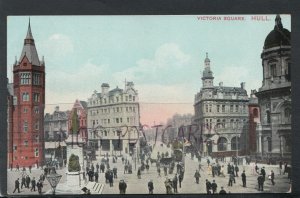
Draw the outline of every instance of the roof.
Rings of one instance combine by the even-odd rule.
[[[87,107],[87,102],[85,101],[80,101],[80,103],[85,110]]]
[[[284,28],[281,22],[281,19],[279,15],[277,15],[275,20],[275,24],[274,28],[267,36],[264,43],[264,49],[284,45],[291,45],[290,40],[290,31]]]
[[[26,37],[24,40],[24,44],[21,55],[19,61],[20,62],[22,61],[25,56],[26,56],[29,61],[32,65],[40,66],[41,65],[39,59],[37,51],[35,46],[34,41],[31,30],[30,21],[29,22],[28,29]]]
[[[109,95],[112,95],[118,92],[123,92],[123,89],[121,89],[117,87],[116,88],[110,91],[109,90]]]
[[[242,93],[247,95],[247,91],[246,90],[239,87],[230,87],[218,86],[214,86],[214,92],[216,92],[218,90],[222,90],[222,92],[229,93]]]

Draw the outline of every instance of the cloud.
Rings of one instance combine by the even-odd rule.
[[[101,78],[105,73],[108,66],[106,65],[97,65],[88,60],[85,64],[72,71],[67,72],[59,70],[53,70],[47,71],[46,79],[48,84],[47,85],[47,91],[52,92],[57,92],[57,95],[61,96],[57,98],[51,98],[51,101],[61,101],[68,94],[68,99],[72,98],[71,102],[80,96],[86,96],[85,100],[90,95],[97,85],[100,87]]]
[[[68,36],[61,34],[56,33],[47,38],[48,39],[41,43],[41,49],[44,49],[47,53],[49,57],[60,57],[65,56],[74,52],[74,46],[72,41]]]
[[[184,69],[184,66],[187,66],[189,64],[191,57],[190,55],[184,53],[177,44],[173,43],[165,43],[156,49],[154,53],[154,57],[151,59],[141,59],[136,62],[136,66],[130,67],[122,71],[113,74],[114,79],[118,82],[122,82],[125,78],[140,83],[145,82],[149,83],[154,82],[164,82],[167,80],[173,80],[165,77],[172,75],[172,72]]]

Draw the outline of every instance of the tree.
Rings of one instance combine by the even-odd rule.
[[[76,155],[72,154],[69,159],[68,170],[70,172],[76,172],[80,171],[79,157]]]

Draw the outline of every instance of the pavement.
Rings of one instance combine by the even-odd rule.
[[[206,189],[205,180],[207,179],[212,182],[213,178],[215,180],[218,186],[217,192],[222,185],[226,191],[232,193],[286,193],[289,191],[290,187],[289,181],[286,175],[280,175],[278,166],[262,164],[258,164],[259,169],[264,166],[267,174],[272,170],[275,172],[275,185],[273,186],[270,180],[266,179],[263,192],[257,190],[258,187],[257,182],[257,174],[252,174],[252,167],[249,165],[239,165],[240,175],[244,169],[247,177],[247,188],[242,187],[242,182],[241,177],[236,177],[236,184],[235,182],[231,188],[227,186],[229,177],[226,173],[224,178],[218,176],[212,177],[207,168],[206,158],[202,158],[201,164],[203,168],[200,172],[201,175],[199,185],[195,181],[194,174],[196,169],[198,169],[199,162],[195,159],[193,161],[188,153],[185,157],[185,173],[181,189],[178,185],[178,194],[188,194],[199,193],[206,194]],[[142,172],[141,180],[137,178],[137,170],[140,165],[140,161],[136,163],[132,162],[133,168],[133,174],[124,174],[124,166],[122,163],[121,158],[118,158],[117,163],[112,163],[112,159],[110,159],[110,168],[117,167],[118,171],[118,178],[114,180],[114,185],[111,187],[105,183],[105,178],[104,173],[99,173],[99,182],[101,185],[101,189],[96,193],[107,194],[119,194],[118,184],[121,179],[125,180],[127,187],[126,194],[148,194],[148,189],[147,185],[149,180],[153,180],[154,186],[154,194],[165,194],[166,192],[164,182],[166,178],[162,169],[161,176],[158,176],[155,163],[151,164],[148,173],[146,170]],[[8,170],[8,193],[11,194],[14,188],[14,182],[17,177],[21,178],[21,172],[12,171]],[[65,169],[57,170],[58,173],[63,175],[60,184],[61,185],[66,182]],[[41,173],[41,170],[33,169],[30,175],[38,178]],[[36,192],[32,192],[28,189],[22,188],[20,194],[39,194]],[[51,189],[49,184],[45,179],[43,193],[45,193]],[[228,162],[220,163],[221,165],[224,164],[225,172],[227,172],[227,166]],[[173,178],[176,173],[167,175],[168,178]],[[97,162],[101,162],[99,158],[98,160],[93,162],[95,167]],[[213,163],[214,159],[210,159],[211,163]]]

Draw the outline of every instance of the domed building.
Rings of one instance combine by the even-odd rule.
[[[263,76],[262,85],[255,94],[257,96],[260,109],[261,124],[257,126],[256,138],[257,142],[257,154],[267,159],[270,158],[290,158],[291,154],[291,58],[291,54],[290,31],[284,28],[279,15],[277,15],[275,19],[275,24],[274,28],[267,36],[265,40],[263,50],[261,54],[262,62]]]

